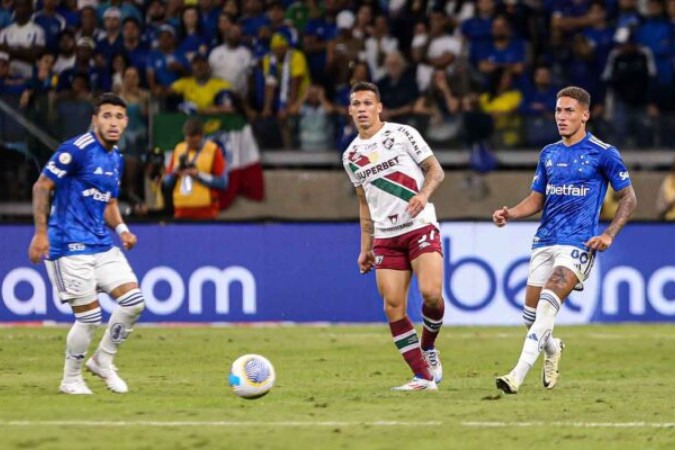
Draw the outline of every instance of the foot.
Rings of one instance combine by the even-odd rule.
[[[110,369],[99,366],[96,355],[93,355],[86,363],[85,365],[88,371],[104,380],[109,390],[113,392],[122,394],[128,392],[128,387],[125,381],[118,375],[115,367],[111,365]]]
[[[88,388],[82,377],[71,380],[63,380],[60,385],[59,390],[61,393],[73,395],[90,395],[94,393]]]
[[[442,365],[440,359],[440,351],[434,348],[429,350],[423,351],[423,355],[425,360],[429,365],[429,369],[433,377],[436,384],[440,384],[443,378],[443,372]]]
[[[542,380],[543,386],[547,389],[553,389],[557,384],[559,377],[559,364],[565,345],[562,340],[556,338],[558,350],[553,356],[545,355],[542,371]]]
[[[431,390],[438,390],[437,383],[433,380],[428,380],[415,376],[411,381],[401,386],[395,387],[390,390],[395,391],[408,391]]]
[[[507,374],[496,379],[496,387],[502,391],[507,394],[517,394],[519,389],[519,383],[513,378],[511,374]]]

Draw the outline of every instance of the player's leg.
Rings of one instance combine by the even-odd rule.
[[[100,287],[119,303],[111,314],[107,328],[95,353],[87,362],[87,368],[96,375],[104,379],[109,389],[118,393],[126,393],[128,389],[126,382],[118,375],[113,360],[120,346],[128,337],[144,309],[144,298],[139,288],[137,280],[126,259],[119,249],[115,247],[108,252],[99,255],[96,268],[97,278]]]
[[[413,272],[417,278],[423,302],[422,310],[423,326],[421,344],[423,354],[429,366],[436,383],[440,383],[443,377],[442,366],[440,359],[440,353],[435,346],[436,339],[442,326],[445,306],[442,294],[443,266],[442,256],[438,242],[438,251],[432,250],[419,254],[412,262]]]
[[[87,386],[82,376],[82,364],[96,329],[101,323],[101,309],[96,297],[95,286],[93,282],[93,265],[89,264],[90,255],[81,255],[69,257],[63,257],[53,261],[45,261],[48,275],[52,283],[56,288],[61,300],[70,304],[74,314],[75,320],[67,336],[63,378],[59,390],[64,393],[71,394],[93,394]]]
[[[507,375],[497,379],[497,387],[507,393],[517,393],[520,385],[551,337],[555,323],[555,319],[565,298],[571,293],[579,281],[576,274],[566,267],[556,266],[543,288],[536,309],[536,318],[528,331],[519,360],[514,369]]]
[[[536,309],[539,302],[541,290],[543,289],[543,286],[534,286],[528,284],[526,288],[525,304],[524,304],[522,317],[524,325],[529,330],[536,318]],[[545,354],[545,361],[544,365],[550,367],[555,366],[555,372],[557,373],[557,368],[561,353],[564,345],[560,339],[554,338],[552,334],[544,348]],[[550,386],[550,383],[545,381],[544,383],[546,387]]]
[[[431,374],[422,353],[419,340],[413,324],[407,315],[406,309],[407,303],[407,296],[412,274],[410,270],[377,269],[376,273],[378,289],[384,301],[384,309],[395,345],[414,374],[414,380],[394,390],[415,390],[432,389],[436,387]]]

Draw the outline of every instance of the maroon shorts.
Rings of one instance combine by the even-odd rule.
[[[442,247],[440,237],[440,233],[434,225],[429,225],[424,227],[395,237],[375,239],[373,245],[373,252],[375,256],[375,269],[412,270],[411,261],[415,260],[418,256],[424,253],[437,252],[442,255]]]

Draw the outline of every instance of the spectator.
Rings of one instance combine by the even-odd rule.
[[[129,66],[129,62],[125,55],[121,53],[116,53],[118,54],[113,55],[111,63],[111,72],[112,92],[119,95],[120,90],[121,91],[123,84],[124,73]]]
[[[302,38],[302,48],[306,55],[307,60],[312,81],[323,86],[329,93],[333,91],[333,86],[329,83],[329,79],[326,61],[326,50],[329,41],[335,38],[337,32],[334,11],[328,10],[323,15],[319,14],[311,17],[305,26]]]
[[[10,70],[11,62],[10,56],[4,52],[0,52],[0,95],[5,96],[10,96],[15,97],[18,101],[28,86],[26,79],[16,75],[12,75]]]
[[[14,4],[13,6],[14,0],[0,0],[0,30],[7,27],[12,24]]]
[[[166,6],[163,0],[150,0],[147,7],[146,12],[145,24],[143,28],[141,40],[144,47],[148,49],[153,49],[157,48],[160,31],[161,26],[165,24],[166,16]]]
[[[105,32],[98,27],[98,20],[96,14],[96,12],[92,6],[86,6],[81,9],[80,14],[80,25],[79,30],[76,34],[76,39],[83,37],[91,38],[95,42],[96,42],[105,37]]]
[[[494,0],[476,0],[476,14],[472,17],[462,22],[460,26],[462,35],[468,47],[469,53],[469,60],[471,64],[477,67],[478,63],[478,55],[484,54],[489,47],[491,42],[492,32],[492,23],[495,13],[495,4]]]
[[[670,171],[663,181],[657,194],[656,207],[659,220],[675,221],[675,159],[671,166]]]
[[[45,34],[46,49],[51,52],[56,52],[58,48],[59,34],[66,28],[66,21],[64,17],[57,13],[57,7],[60,0],[42,0],[43,7],[33,15],[33,22],[42,27]]]
[[[523,100],[519,107],[519,111],[525,121],[525,125],[524,129],[526,142],[531,146],[540,147],[549,143],[557,140],[559,136],[555,124],[554,115],[557,99],[558,87],[553,84],[551,70],[545,66],[540,66],[535,68],[532,76],[532,80],[527,82],[524,91]]]
[[[190,65],[183,55],[176,52],[175,45],[175,29],[170,25],[162,25],[159,34],[157,50],[149,52],[146,73],[149,88],[152,94],[159,97],[165,97],[168,93],[169,87],[185,73],[186,73]]]
[[[653,121],[658,116],[659,112],[655,102],[653,89],[656,75],[656,67],[651,49],[637,45],[634,33],[627,29],[619,29],[617,33],[618,46],[610,54],[601,79],[606,83],[608,94],[612,98],[611,109],[607,111],[614,128],[614,139],[618,147],[625,146],[628,140],[635,136],[636,141],[632,144],[642,146],[649,146],[653,144]]]
[[[206,56],[196,52],[192,59],[192,75],[181,78],[170,85],[172,93],[181,95],[185,103],[183,106],[187,107],[188,111],[203,114],[227,113],[233,111],[232,107],[227,108],[226,106],[216,105],[216,97],[222,90],[231,90],[231,85],[227,81],[212,77],[210,68]]]
[[[229,27],[227,34],[225,43],[214,48],[209,55],[209,63],[214,77],[219,78],[228,82],[232,85],[233,91],[242,97],[246,97],[248,90],[248,80],[253,62],[251,51],[241,43],[242,37],[241,26],[234,24]]]
[[[45,34],[43,28],[31,21],[31,16],[33,11],[32,0],[15,0],[14,13],[14,23],[0,31],[0,51],[5,52],[10,56],[10,74],[26,79],[32,76],[32,69],[39,56],[45,51]]]
[[[225,44],[227,40],[227,36],[231,27],[235,24],[234,18],[229,14],[221,10],[218,19],[216,31],[210,43],[212,49],[220,45]],[[240,35],[241,33],[241,27],[240,29]]]
[[[381,114],[383,120],[388,121],[393,121],[405,123],[408,121],[413,110],[413,106],[419,95],[419,92],[413,71],[406,67],[406,62],[400,52],[395,51],[388,54],[385,60],[386,76],[377,83],[381,98],[383,98],[384,108]]]
[[[289,48],[289,43],[284,35],[276,33],[271,40],[271,52],[263,58],[263,71],[265,82],[264,107],[262,113],[263,118],[267,118],[276,113],[281,130],[284,146],[289,149],[291,145],[290,125],[287,121],[289,114],[295,114],[299,111],[304,94],[310,83],[309,74],[305,57],[301,51]]]
[[[115,7],[108,7],[103,15],[104,29],[104,34],[96,43],[96,49],[97,53],[102,54],[108,62],[114,54],[123,52],[123,42],[121,26],[121,12],[119,8]]]
[[[110,8],[117,8],[120,12],[120,21],[122,22],[131,17],[139,23],[142,21],[142,16],[133,1],[123,0],[109,0],[99,4],[96,14],[99,21],[105,20],[105,12],[106,14]]]
[[[365,58],[368,64],[373,81],[376,82],[383,78],[386,74],[384,66],[384,61],[388,53],[398,50],[398,40],[390,35],[388,26],[387,17],[383,15],[379,15],[375,19],[372,35],[365,41]]]
[[[526,56],[526,48],[523,40],[512,35],[512,29],[506,17],[502,16],[498,16],[493,20],[492,27],[492,41],[490,46],[483,55],[478,55],[479,64],[478,68],[481,73],[488,77],[498,69],[502,68],[509,71],[514,76],[518,76],[522,74],[525,68]]]
[[[338,32],[335,38],[327,42],[326,53],[326,65],[327,69],[331,75],[333,85],[338,89],[349,82],[350,67],[358,61],[364,60],[364,41],[354,36],[352,30],[355,20],[354,14],[350,11],[344,10],[337,15],[336,23]]]
[[[313,84],[307,90],[299,114],[299,138],[301,150],[308,151],[322,151],[330,149],[334,147],[333,123],[331,119],[331,115],[334,111],[334,106],[327,99],[323,87]]]
[[[269,20],[264,11],[262,0],[244,0],[242,3],[242,15],[239,21],[242,28],[243,34],[250,43],[254,37],[258,35],[259,28],[269,25]]]
[[[521,119],[520,115],[514,114],[518,109],[522,101],[522,93],[513,87],[513,76],[510,70],[504,67],[496,68],[492,73],[489,91],[480,95],[480,104],[482,110],[492,116],[494,123],[497,136],[497,143],[509,147],[516,147],[520,142],[520,133]]]
[[[353,35],[360,40],[365,41],[373,34],[373,26],[372,22],[373,18],[373,13],[372,6],[364,2],[357,10],[356,19],[353,29]]]
[[[58,13],[65,19],[65,29],[77,29],[80,25],[80,13],[78,7],[78,0],[64,0],[57,8]]]
[[[200,25],[203,35],[208,42],[210,42],[216,37],[218,30],[218,24],[221,11],[217,6],[215,0],[198,0],[197,5],[198,5]]]
[[[148,50],[141,40],[141,33],[142,33],[140,25],[136,20],[131,17],[123,21],[122,30],[122,38],[123,40],[122,51],[128,61],[128,63],[136,68],[140,74],[145,74],[147,65]],[[144,80],[143,77],[141,80],[142,84]]]
[[[185,59],[190,60],[197,52],[205,56],[208,52],[208,43],[209,41],[202,31],[202,26],[199,15],[199,11],[195,6],[191,6],[184,9],[181,16],[181,21],[180,44],[178,45],[177,52],[184,55]]]
[[[40,106],[33,109],[41,109],[44,113],[41,120],[36,123],[46,123],[47,119],[47,112],[50,100],[50,96],[54,93],[58,82],[58,74],[54,69],[55,59],[53,54],[49,53],[44,53],[38,61],[32,77],[27,84],[27,88],[22,95],[21,101],[21,105],[24,109],[30,105],[35,106],[37,102],[42,102]]]
[[[432,74],[434,70],[443,70],[449,75],[454,74],[455,64],[461,53],[461,40],[445,31],[449,23],[446,15],[441,11],[431,11],[429,18],[429,35],[417,34],[412,45],[412,58],[414,62],[418,64],[417,69],[417,81],[419,90],[425,90],[431,82]]]
[[[431,84],[423,94],[416,101],[412,111],[417,115],[429,117],[424,130],[424,134],[431,142],[439,142],[447,144],[448,142],[458,136],[461,125],[461,117],[459,114],[461,105],[460,100],[452,91],[448,82],[447,73],[443,70],[438,69],[433,72]]]
[[[124,71],[121,89],[119,93],[120,97],[125,100],[127,107],[128,124],[122,139],[118,145],[124,157],[125,163],[125,169],[122,181],[122,190],[133,205],[134,213],[143,214],[148,211],[143,200],[142,158],[147,153],[148,147],[147,123],[150,97],[148,92],[140,87],[140,71],[134,66],[129,66]]]
[[[60,75],[57,87],[57,95],[60,96],[65,92],[67,96],[71,96],[72,92],[69,92],[73,86],[74,75],[78,74],[86,79],[87,89],[91,95],[91,90],[98,92],[110,91],[111,87],[111,75],[108,67],[99,67],[94,64],[94,53],[95,43],[91,38],[83,37],[77,41],[75,65],[71,68],[63,71]],[[79,92],[84,96],[83,84],[81,80],[79,82]]]
[[[297,48],[299,44],[299,36],[297,30],[286,22],[285,15],[285,10],[283,4],[279,1],[275,0],[267,3],[267,15],[269,22],[268,26],[270,30],[270,35],[277,33],[283,34],[288,40],[291,47]]]
[[[59,40],[59,49],[57,58],[54,67],[54,71],[59,74],[65,70],[71,68],[75,65],[76,57],[76,43],[74,34],[71,30],[67,29],[61,33]]]
[[[222,151],[216,143],[204,140],[203,123],[197,117],[186,120],[183,129],[185,141],[178,144],[174,150],[164,181],[165,187],[172,192],[174,211],[174,217],[178,219],[214,219],[218,214],[219,208],[218,191],[227,189],[227,175],[225,171],[226,164]]]

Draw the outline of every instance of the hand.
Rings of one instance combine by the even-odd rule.
[[[130,232],[124,232],[120,235],[120,239],[121,241],[123,246],[126,250],[130,250],[136,246],[137,242],[137,237],[133,234]]]
[[[417,216],[425,207],[428,201],[427,196],[421,193],[414,196],[409,200],[408,205],[405,211],[413,218]]]
[[[359,269],[361,274],[365,274],[371,271],[375,266],[375,259],[374,255],[371,250],[366,252],[360,252],[358,259],[358,263]]]
[[[603,251],[607,250],[613,243],[613,238],[608,235],[603,233],[602,235],[595,236],[588,240],[585,244],[586,247],[592,250],[596,250]]]
[[[198,169],[194,167],[188,167],[190,168],[183,169],[181,174],[185,176],[190,176],[196,179],[199,173]]]
[[[46,258],[49,254],[49,242],[47,234],[35,234],[32,239],[29,248],[29,258],[32,263],[39,263],[41,259]]]
[[[502,227],[507,224],[507,223],[512,217],[507,207],[505,206],[501,209],[499,209],[494,212],[492,217],[493,219],[493,223],[498,227]]]

